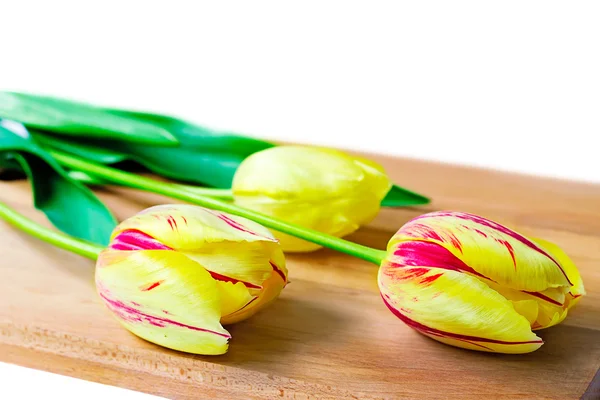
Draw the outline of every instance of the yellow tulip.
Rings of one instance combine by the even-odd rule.
[[[380,203],[393,185],[381,166],[367,159],[351,156],[343,152],[335,150],[303,146],[277,146],[255,153],[244,160],[237,170],[233,181],[232,188],[235,204],[304,227],[309,228],[338,237],[348,235],[373,219],[380,210]],[[309,252],[320,248],[321,246],[274,230],[275,236],[279,239],[285,252]]]
[[[268,229],[247,219],[191,205],[165,205],[152,207],[122,222],[113,232],[110,245],[99,254],[96,271],[96,285],[98,294],[122,325],[137,336],[165,347],[191,353],[213,355],[226,353],[231,335],[221,326],[248,318],[277,298],[287,281],[287,271],[283,254],[279,244]]]
[[[574,264],[558,246],[540,239],[529,239],[506,227],[485,218],[461,212],[433,212],[413,219],[403,226],[389,242],[386,258],[379,269],[378,281],[383,301],[394,314],[408,325],[425,335],[444,343],[473,350],[506,353],[526,353],[538,349],[544,342],[532,331],[549,327],[560,323],[585,292],[582,280]]]

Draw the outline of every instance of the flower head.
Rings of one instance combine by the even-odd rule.
[[[231,335],[221,326],[248,318],[277,298],[287,281],[287,271],[283,254],[278,242],[266,228],[246,219],[195,206],[185,205],[166,205],[152,207],[122,222],[113,232],[110,245],[99,256],[96,271],[96,286],[99,295],[121,324],[141,338],[172,349],[199,354],[222,354],[226,352]]]
[[[243,207],[255,210],[288,222],[313,229],[339,237],[350,234],[373,219],[379,211],[381,201],[393,185],[381,166],[367,159],[352,156],[337,150],[303,146],[277,146],[256,153],[245,159],[236,171],[232,186],[235,203]],[[321,246],[278,232],[273,232],[281,241],[284,252],[304,252],[316,250]]]
[[[500,224],[475,215],[458,212],[434,212],[415,218],[402,227],[388,243],[388,256],[380,267],[378,280],[383,301],[396,316],[421,333],[441,342],[468,349],[506,353],[526,353],[537,349],[544,343],[532,330],[543,329],[560,323],[585,292],[581,278],[574,264],[562,250],[552,243],[538,239],[530,239]]]

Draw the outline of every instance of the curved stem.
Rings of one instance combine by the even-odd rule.
[[[247,218],[272,229],[354,256],[379,265],[384,258],[386,252],[358,244],[317,231],[282,221],[260,213],[229,203],[213,198],[200,195],[196,192],[185,189],[186,185],[161,182],[109,167],[89,162],[73,156],[57,151],[50,151],[51,155],[61,164],[70,168],[84,172],[111,182],[164,195],[181,200]]]
[[[27,218],[0,201],[0,217],[12,225],[29,234],[37,238],[61,248],[91,259],[97,259],[98,255],[104,248],[98,245],[80,240],[60,232],[53,231]]]

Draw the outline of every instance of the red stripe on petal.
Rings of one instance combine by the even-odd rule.
[[[394,251],[394,255],[400,257],[402,260],[396,260],[395,265],[402,266],[416,266],[421,267],[436,268],[461,272],[466,272],[479,277],[493,281],[489,278],[478,272],[466,264],[447,249],[439,244],[431,242],[419,241],[400,242]]]
[[[406,324],[412,328],[426,334],[436,336],[449,338],[467,342],[473,341],[478,342],[508,345],[533,344],[540,343],[538,344],[543,344],[543,340],[515,342],[504,341],[480,337],[452,333],[429,327],[411,319],[401,313],[386,300],[384,296],[381,296],[384,302],[391,312]]]
[[[177,222],[176,222],[175,218],[171,216],[167,216],[167,221],[169,224],[171,228],[171,230],[175,231],[178,230]]]
[[[223,275],[220,274],[209,270],[207,270],[213,278],[214,279],[220,281],[228,282],[232,282],[234,284],[240,282],[246,286],[247,288],[258,289],[262,289],[262,286],[256,285],[252,283],[243,281]]]
[[[452,245],[456,248],[462,253],[462,246],[459,240],[455,235],[450,233],[451,234],[449,234]]]
[[[270,264],[275,272],[281,277],[285,284],[286,283],[287,285],[287,279],[285,275],[281,269],[279,269],[275,263],[271,261],[269,261]]]
[[[255,297],[254,297],[242,307],[238,310],[235,312],[238,312],[245,309],[247,307],[252,303],[257,300],[258,300],[259,297],[257,296]]]
[[[217,335],[229,339],[232,337],[228,334],[220,333],[207,329],[185,324],[172,320],[147,314],[129,306],[120,301],[109,298],[102,293],[98,294],[103,298],[109,308],[125,321],[130,322],[145,322],[158,327],[164,327],[168,325],[171,325],[197,331],[205,332]]]
[[[521,291],[528,294],[541,299],[548,302],[561,307],[565,305],[553,299],[538,292]]]
[[[259,234],[247,228],[238,222],[230,218],[224,214],[218,212],[213,210],[204,208],[206,211],[220,219],[226,223],[231,227],[238,230],[264,239],[270,241],[277,241],[276,239],[270,238]]]
[[[471,221],[481,225],[498,231],[520,242],[550,259],[560,270],[570,285],[573,286],[573,285],[560,264],[548,253],[533,242],[520,234],[500,224],[482,217],[472,214],[461,212],[442,211],[440,212],[435,212],[422,215],[415,218],[412,221],[428,218],[443,217],[452,217]]]
[[[433,282],[443,275],[442,273],[438,273],[430,276],[428,276],[422,279],[420,283],[423,284],[429,284]]]
[[[141,288],[141,291],[149,291],[161,285],[164,281],[158,281],[151,284]]]
[[[508,251],[512,259],[515,271],[516,271],[517,266],[516,261],[514,250],[510,243],[508,241],[500,239],[496,239],[499,243],[503,245]]]
[[[134,229],[128,229],[119,233],[111,242],[109,249],[128,251],[141,250],[172,250],[172,249],[151,236],[141,231]]]

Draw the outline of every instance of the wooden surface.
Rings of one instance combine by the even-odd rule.
[[[228,354],[216,357],[194,356],[163,349],[135,337],[119,326],[96,296],[93,286],[93,262],[54,248],[18,232],[0,221],[2,260],[0,267],[0,360],[177,399],[220,398],[226,399],[249,398],[325,398],[494,399],[578,399],[588,390],[588,399],[600,398],[600,386],[589,385],[600,366],[600,186],[559,181],[422,162],[379,157],[396,183],[433,197],[433,203],[423,208],[383,210],[375,221],[349,238],[380,249],[402,224],[421,213],[441,209],[463,210],[495,219],[521,231],[555,241],[566,250],[579,267],[588,293],[563,324],[538,333],[547,343],[535,353],[516,356],[488,354],[449,347],[429,339],[408,328],[386,309],[379,297],[376,281],[377,266],[326,249],[309,255],[287,256],[291,282],[276,303],[250,320],[228,327],[233,336]],[[117,188],[109,188],[99,193],[121,220],[152,204],[171,202],[163,197]],[[47,224],[42,214],[32,209],[27,182],[0,183],[0,198],[20,211]]]

